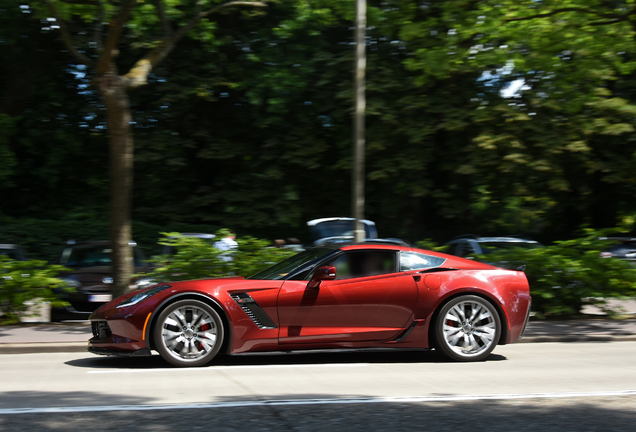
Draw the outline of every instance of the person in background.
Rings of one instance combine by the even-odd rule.
[[[232,251],[238,249],[238,244],[235,240],[236,236],[233,231],[229,231],[228,235],[220,240],[214,243],[214,247],[218,249],[223,252],[220,256],[220,260],[227,262],[232,261]]]

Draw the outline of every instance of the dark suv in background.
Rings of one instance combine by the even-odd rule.
[[[487,255],[495,251],[504,250],[514,248],[524,248],[528,249],[542,247],[544,246],[540,243],[530,239],[516,236],[484,237],[470,234],[457,237],[445,244],[448,248],[446,253],[461,257],[465,257],[470,255],[481,254]]]
[[[111,288],[113,282],[111,262],[111,254],[112,250],[108,241],[94,241],[78,242],[70,241],[63,251],[59,263],[72,270],[59,276],[70,286],[75,288],[75,292],[65,292],[59,291],[60,298],[70,304],[70,306],[51,309],[51,322],[65,320],[83,320],[88,318],[94,310],[113,299]],[[145,262],[145,256],[135,243],[131,242],[131,246],[133,250],[135,268],[133,273],[137,274],[149,272],[151,267]],[[135,289],[142,286],[145,280],[137,278],[130,289]]]

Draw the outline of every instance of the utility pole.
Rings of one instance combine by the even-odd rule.
[[[365,90],[366,55],[365,31],[366,27],[366,0],[356,0],[356,16],[355,37],[356,45],[355,68],[355,98],[353,126],[354,132],[354,159],[352,173],[352,212],[355,219],[354,239],[357,243],[365,240],[364,224],[360,221],[364,218],[364,184],[365,172],[364,168],[365,148],[365,111],[366,107]]]

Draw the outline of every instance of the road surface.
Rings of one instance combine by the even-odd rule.
[[[0,356],[0,430],[45,430],[84,431],[88,428],[99,430],[215,430],[443,430],[508,431],[529,430],[634,431],[636,422],[636,342],[564,343],[518,344],[498,347],[488,360],[480,363],[447,363],[432,351],[288,354],[224,357],[208,367],[195,369],[178,369],[169,366],[158,357],[144,358],[97,357],[87,353],[9,354]]]

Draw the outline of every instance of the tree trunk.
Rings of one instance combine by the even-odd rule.
[[[130,105],[127,89],[122,78],[118,76],[114,64],[99,80],[99,88],[107,109],[107,124],[110,141],[110,181],[111,189],[110,238],[112,250],[111,254],[113,277],[113,296],[123,295],[129,287],[134,269],[134,261],[132,248],[129,243],[132,239],[131,212],[133,173],[133,141],[130,123],[131,118]]]

